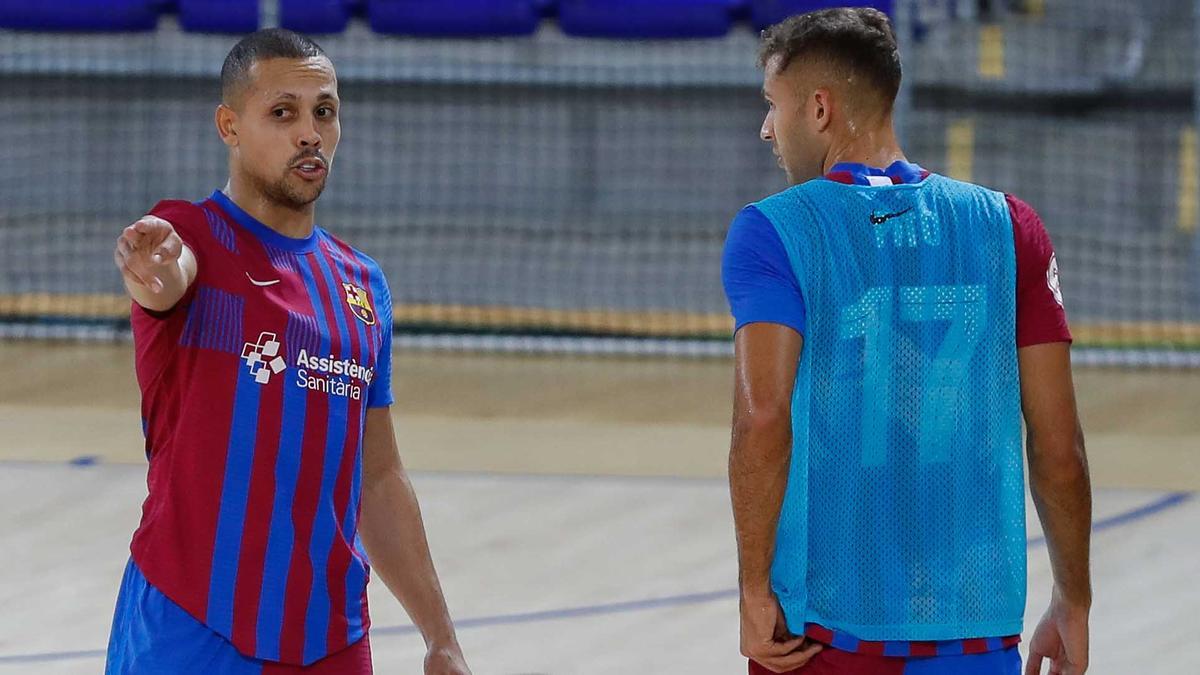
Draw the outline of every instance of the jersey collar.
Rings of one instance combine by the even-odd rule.
[[[825,175],[826,179],[845,184],[868,185],[910,184],[919,183],[929,176],[930,172],[916,164],[898,160],[885,169],[874,167],[859,163],[838,163]]]
[[[314,250],[318,242],[318,236],[319,228],[315,228],[309,236],[304,238],[294,238],[283,235],[259,221],[241,208],[221,190],[215,190],[210,197],[217,206],[240,225],[263,243],[278,249],[299,253],[308,252]]]

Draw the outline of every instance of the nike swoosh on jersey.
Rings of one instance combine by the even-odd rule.
[[[265,287],[274,285],[280,283],[280,279],[277,279],[265,281],[259,281],[250,276],[247,271],[246,275],[249,280],[255,285],[261,287]]]

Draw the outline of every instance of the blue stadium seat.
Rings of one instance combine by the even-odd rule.
[[[733,13],[743,0],[560,0],[559,21],[564,33],[578,36],[616,38],[690,38],[723,36],[730,30],[733,20]]]
[[[536,31],[543,2],[539,0],[457,0],[450,2],[443,0],[367,0],[367,9],[370,25],[375,32],[421,36],[474,36],[527,35]]]
[[[337,33],[345,30],[351,13],[351,3],[347,0],[280,0],[279,9],[280,26],[302,33],[317,34]]]
[[[872,2],[857,2],[853,0],[751,0],[751,20],[756,29],[760,30],[794,15],[816,10],[846,6],[873,7],[886,13],[892,15],[895,0],[876,0]]]
[[[156,0],[0,0],[0,28],[51,31],[133,31],[152,30],[156,27],[159,7]]]
[[[178,7],[180,24],[185,31],[194,32],[223,33],[248,33],[257,30],[259,26],[259,0],[178,0]]]

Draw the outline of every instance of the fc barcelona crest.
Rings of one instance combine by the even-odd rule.
[[[368,294],[366,290],[353,284],[347,283],[343,283],[346,302],[353,314],[360,320],[368,325],[374,325],[376,321],[375,317],[375,313],[371,305]]]

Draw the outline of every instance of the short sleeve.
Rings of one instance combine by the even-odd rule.
[[[1016,331],[1018,348],[1047,343],[1072,341],[1063,302],[1057,261],[1052,242],[1039,215],[1030,205],[1014,197],[1006,195],[1013,223],[1017,270]]]
[[[771,222],[755,206],[746,206],[733,220],[724,247],[722,262],[722,276],[725,293],[735,322],[735,332],[747,324],[764,322],[785,325],[803,334],[806,327],[806,309],[803,296],[796,274],[783,243]]]
[[[207,217],[202,207],[184,200],[162,200],[147,213],[162,219],[170,223],[180,238],[192,253],[197,262],[197,270],[205,270],[204,262],[206,243],[211,237],[208,227]],[[170,309],[162,312],[148,310],[131,301],[132,312],[154,319],[164,319],[174,315],[177,311],[190,305],[199,284],[199,275],[192,283],[176,305]]]
[[[377,279],[375,293],[381,336],[381,344],[376,361],[373,378],[368,390],[367,401],[367,408],[387,407],[395,403],[391,385],[392,377],[392,350],[393,316],[391,296],[387,281],[376,267],[371,275]]]
[[[208,222],[203,207],[183,200],[165,200],[160,202],[148,213],[170,223],[183,242],[192,252],[199,264],[202,256],[205,242],[212,235],[207,232]]]

